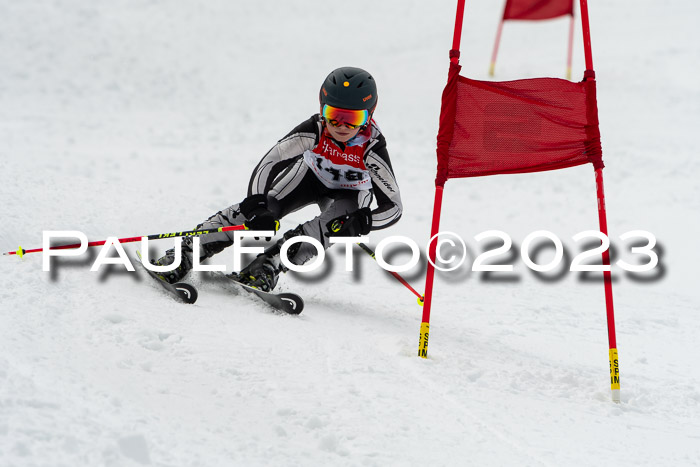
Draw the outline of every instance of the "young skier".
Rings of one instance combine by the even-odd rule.
[[[326,248],[330,247],[329,236],[358,236],[393,225],[401,217],[402,204],[383,135],[372,118],[377,102],[377,88],[373,77],[361,68],[343,67],[330,72],[319,91],[320,112],[300,124],[268,151],[254,170],[248,188],[248,196],[242,201],[216,213],[199,225],[196,229],[216,229],[220,227],[244,224],[248,230],[278,231],[279,219],[310,204],[317,204],[322,212],[318,216],[286,232],[281,239],[262,253],[235,277],[242,283],[269,292],[277,285],[278,273],[284,270],[279,256],[282,243],[295,236],[303,235],[315,238]],[[233,244],[231,232],[220,232],[201,236],[201,262]],[[185,238],[182,243],[181,264],[172,271],[160,275],[171,284],[182,279],[192,267],[192,238]],[[302,242],[289,247],[287,255],[292,264],[302,265],[317,254],[314,245]],[[176,250],[170,249],[155,264],[162,266],[173,264]],[[377,207],[373,210],[369,207],[374,197]]]

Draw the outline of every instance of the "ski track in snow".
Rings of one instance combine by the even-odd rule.
[[[696,360],[700,305],[696,282],[700,166],[693,134],[700,122],[698,2],[683,0],[670,5],[644,0],[634,4],[593,2],[589,5],[602,134],[609,229],[620,258],[633,259],[618,235],[639,228],[657,235],[661,265],[645,281],[617,271],[613,287],[622,388],[622,404],[610,403],[603,285],[568,274],[557,280],[536,278],[515,255],[511,280],[487,281],[467,269],[436,276],[428,360],[415,357],[422,310],[413,296],[360,251],[355,251],[355,273],[345,272],[342,253],[332,250],[321,273],[282,276],[279,289],[302,295],[307,305],[300,316],[281,315],[246,295],[234,295],[201,274],[187,278],[201,291],[196,305],[177,304],[150,279],[116,269],[89,272],[95,254],[55,262],[50,273],[43,272],[41,255],[0,257],[0,466],[427,465],[700,465],[700,373]],[[351,8],[326,2],[207,2],[198,6],[154,0],[20,2],[0,1],[0,172],[0,247],[3,252],[41,246],[43,230],[81,230],[92,240],[188,229],[244,196],[251,169],[272,144],[314,111],[320,80],[337,65],[363,66],[375,75],[381,96],[376,118],[385,133],[406,208],[399,225],[371,235],[372,246],[388,235],[407,235],[423,246],[430,231],[440,95],[446,79],[454,16],[454,2],[437,5],[415,1],[355,2]],[[593,174],[589,166],[548,173],[448,181],[440,230],[458,232],[476,253],[475,234],[494,228],[509,233],[517,249],[529,232],[545,229],[555,232],[575,255],[574,233],[597,228]],[[564,75],[566,20],[505,24],[497,68],[498,80]],[[461,57],[464,75],[485,80],[501,2],[467,2]],[[310,207],[285,218],[282,229],[293,227],[315,213]],[[583,73],[583,56],[577,23],[573,76]],[[416,290],[424,290],[421,270],[407,273]],[[212,261],[231,268],[232,256],[226,251]],[[158,252],[167,247],[165,240],[151,245]]]

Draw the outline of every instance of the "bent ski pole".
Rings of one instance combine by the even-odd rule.
[[[207,229],[165,233],[123,238],[117,239],[121,243],[127,243],[140,241],[144,237],[151,240],[189,236],[197,236],[214,233],[232,231],[246,229],[244,225],[237,225],[233,226],[223,227],[216,229]],[[21,257],[26,254],[43,251],[43,247],[29,250],[25,250],[20,246],[17,251],[6,252],[2,255],[17,255]],[[79,248],[82,244],[78,243],[77,244],[63,245],[49,248],[55,250]],[[106,240],[89,242],[87,246],[89,247],[105,245]]]
[[[409,289],[412,293],[418,297],[418,304],[423,306],[424,300],[424,296],[418,293],[402,276],[395,272],[391,271],[386,271],[391,274],[402,284]],[[376,261],[376,256],[374,251],[370,247],[365,244],[360,242],[358,244],[364,252],[365,252],[369,255]]]

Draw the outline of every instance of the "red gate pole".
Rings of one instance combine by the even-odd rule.
[[[494,76],[495,72],[495,68],[496,60],[500,43],[505,13],[505,9],[507,8],[507,4],[508,0],[505,0],[504,7],[504,12],[502,16],[498,27],[495,41],[490,65],[489,70],[489,76]]]
[[[447,179],[446,172],[442,166],[441,156],[446,156],[452,136],[454,121],[454,101],[449,102],[449,98],[454,98],[459,70],[459,51],[463,20],[465,0],[458,0],[452,49],[450,51],[450,68],[447,85],[443,93],[443,98],[440,116],[440,128],[438,134],[437,150],[438,160],[438,174],[435,181],[436,186],[431,229],[431,241],[428,248],[429,262],[426,274],[426,285],[419,341],[418,356],[427,359],[427,354],[429,334],[429,325],[433,291],[435,263],[440,219],[444,185]]]
[[[452,50],[459,52],[460,45],[464,13],[465,0],[458,0],[457,10],[456,15],[454,32],[453,37],[453,41]],[[450,55],[452,63],[458,64],[459,58],[457,52],[457,56]]]
[[[439,231],[439,227],[443,194],[444,188],[442,185],[436,185],[429,249],[429,262],[426,275],[426,280],[422,319],[419,340],[418,357],[427,358],[427,353],[429,334],[430,311],[431,311],[434,277],[436,254],[438,239],[436,237]]]
[[[593,71],[593,67],[591,47],[589,20],[587,6],[587,0],[580,0],[580,11],[582,23],[582,28],[586,69]]]
[[[575,20],[573,12],[572,12],[570,21],[568,46],[567,63],[566,79],[571,81],[572,73],[572,62],[573,50],[574,28]]]
[[[603,275],[604,279],[605,296],[609,346],[609,365],[612,400],[620,403],[620,378],[618,354],[616,340],[611,271],[604,271]],[[595,77],[593,66],[587,0],[580,0],[580,5],[586,66],[585,79],[594,81]],[[606,208],[604,190],[602,167],[598,167],[595,171],[599,221],[601,232],[608,237]],[[605,250],[602,255],[602,261],[605,266],[610,266],[609,250]]]
[[[499,47],[502,31],[504,21],[502,19],[498,27],[495,41],[491,59],[489,70],[489,76],[494,76],[495,72],[495,66]]]
[[[620,402],[620,379],[618,355],[617,349],[614,312],[612,289],[612,279],[610,270],[603,271],[607,322],[609,346],[609,366],[612,400],[615,402]],[[598,208],[600,231],[606,236],[608,236],[607,220],[605,200],[602,168],[597,168],[595,172]],[[610,267],[610,262],[609,249],[602,252],[602,262],[604,266]]]

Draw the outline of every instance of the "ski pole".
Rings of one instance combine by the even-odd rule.
[[[418,305],[423,306],[424,301],[424,297],[415,290],[402,276],[397,273],[393,271],[386,271],[391,274],[402,284],[409,289],[412,293],[418,297]],[[370,247],[363,243],[359,242],[358,244],[364,252],[365,252],[369,255],[376,261],[376,256],[374,251]]]
[[[233,225],[235,226],[222,227],[215,229],[210,229],[183,231],[148,235],[133,237],[121,238],[117,240],[121,243],[127,243],[140,241],[144,237],[150,240],[189,236],[198,236],[212,233],[242,230],[246,229],[244,225]],[[25,250],[20,246],[17,251],[6,252],[2,255],[17,255],[21,257],[26,254],[43,251],[43,248]],[[79,248],[82,244],[77,244],[63,245],[50,248],[52,250]],[[107,240],[88,242],[88,247],[100,246],[105,244]]]

